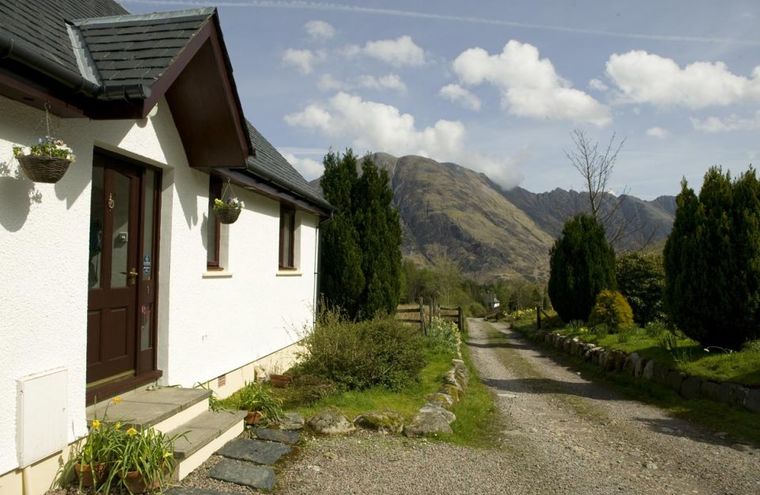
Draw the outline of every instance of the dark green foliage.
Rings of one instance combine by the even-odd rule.
[[[633,313],[631,307],[620,292],[612,290],[602,290],[597,296],[595,304],[589,316],[589,323],[593,325],[605,325],[609,331],[616,331],[633,324]]]
[[[360,298],[364,289],[365,279],[362,269],[362,259],[358,233],[354,225],[352,214],[353,208],[353,192],[358,182],[356,158],[349,149],[343,156],[332,152],[326,155],[323,162],[325,169],[321,184],[325,198],[336,208],[332,219],[324,224],[320,231],[320,279],[321,291],[328,305],[343,308],[348,314],[355,315],[360,309]]]
[[[587,321],[597,295],[602,289],[612,289],[616,288],[615,273],[615,255],[613,249],[606,240],[603,227],[591,215],[581,214],[575,216],[566,223],[560,236],[555,242],[550,254],[550,277],[548,287],[548,292],[553,307],[564,321],[580,320]]]
[[[306,351],[296,370],[296,375],[309,374],[326,379],[348,389],[364,389],[376,386],[381,386],[397,390],[417,380],[419,373],[425,364],[424,353],[425,342],[417,329],[388,317],[355,323],[342,318],[336,312],[328,312],[321,317],[314,330],[303,340]]]
[[[738,348],[746,341],[760,337],[760,186],[753,168],[734,181],[719,168],[713,167],[707,172],[699,197],[683,182],[681,192],[677,198],[677,209],[673,229],[664,250],[666,279],[664,302],[674,323],[687,335],[704,345]]]
[[[353,223],[358,235],[365,285],[361,295],[359,316],[372,319],[377,313],[394,314],[399,301],[401,289],[401,230],[398,213],[392,203],[393,196],[388,175],[386,170],[378,168],[367,155],[363,159],[361,176],[356,184],[352,200],[353,210]]]
[[[664,284],[664,271],[662,255],[657,254],[642,254],[633,252],[622,255],[616,261],[616,279],[618,288],[628,301],[633,311],[634,320],[642,327],[655,320],[662,318],[662,303]]]

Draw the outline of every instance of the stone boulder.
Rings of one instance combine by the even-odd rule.
[[[440,414],[446,419],[449,424],[453,423],[456,419],[455,414],[448,410],[440,406],[431,403],[427,403],[418,411],[421,413],[429,413]]]
[[[304,428],[305,421],[302,415],[296,412],[286,412],[283,416],[278,423],[279,428],[283,430],[300,430]]]
[[[436,411],[432,411],[424,412],[420,411],[409,425],[405,426],[404,431],[404,435],[410,437],[431,436],[435,436],[442,433],[452,433],[452,430],[446,417]]]
[[[403,418],[398,412],[390,410],[365,413],[357,417],[354,421],[355,426],[383,433],[401,433],[403,429]]]
[[[352,433],[356,429],[352,423],[336,408],[328,408],[316,414],[307,421],[308,426],[317,433],[329,435],[344,434]]]
[[[436,393],[426,395],[426,400],[431,403],[435,404],[447,409],[452,407],[455,402],[453,398],[450,395],[440,392]]]

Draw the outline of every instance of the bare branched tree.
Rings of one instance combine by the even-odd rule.
[[[618,140],[614,133],[605,147],[600,147],[599,143],[590,139],[583,130],[576,129],[571,132],[574,149],[564,152],[572,165],[582,176],[588,193],[590,213],[603,225],[607,234],[608,241],[617,247],[621,247],[625,239],[637,235],[643,238],[643,247],[649,244],[657,231],[646,234],[642,232],[644,225],[640,222],[636,226],[632,218],[628,218],[619,211],[627,196],[628,189],[619,192],[617,196],[612,195],[608,189],[609,181],[619,154],[625,142],[625,138]]]
[[[600,149],[599,143],[592,141],[581,129],[574,129],[571,134],[574,146],[573,150],[564,152],[572,165],[582,176],[586,184],[589,197],[591,214],[599,221],[603,220],[600,216],[603,202],[607,191],[609,179],[612,173],[618,155],[626,139],[621,140],[616,144],[616,134],[613,134],[606,148]]]

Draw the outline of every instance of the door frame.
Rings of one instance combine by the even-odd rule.
[[[96,154],[121,165],[141,171],[139,198],[138,227],[139,236],[137,250],[138,271],[137,292],[134,319],[135,344],[134,363],[135,375],[86,388],[86,403],[90,404],[136,388],[159,379],[164,373],[158,369],[158,325],[160,255],[161,211],[161,196],[163,177],[163,170],[106,149],[95,147],[93,151],[93,168]],[[145,228],[145,198],[152,193],[154,198],[152,251],[154,255],[151,261],[152,299],[152,309],[150,319],[150,338],[151,346],[149,354],[140,350],[140,316],[142,304],[145,299],[143,292],[143,277],[142,262],[144,254]],[[152,191],[148,191],[145,182],[145,170],[150,170],[156,173]]]

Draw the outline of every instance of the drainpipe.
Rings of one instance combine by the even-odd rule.
[[[9,59],[33,69],[72,89],[74,93],[83,93],[92,96],[97,94],[101,89],[98,85],[86,79],[80,74],[41,55],[24,42],[13,38],[6,32],[0,31],[0,60]]]

